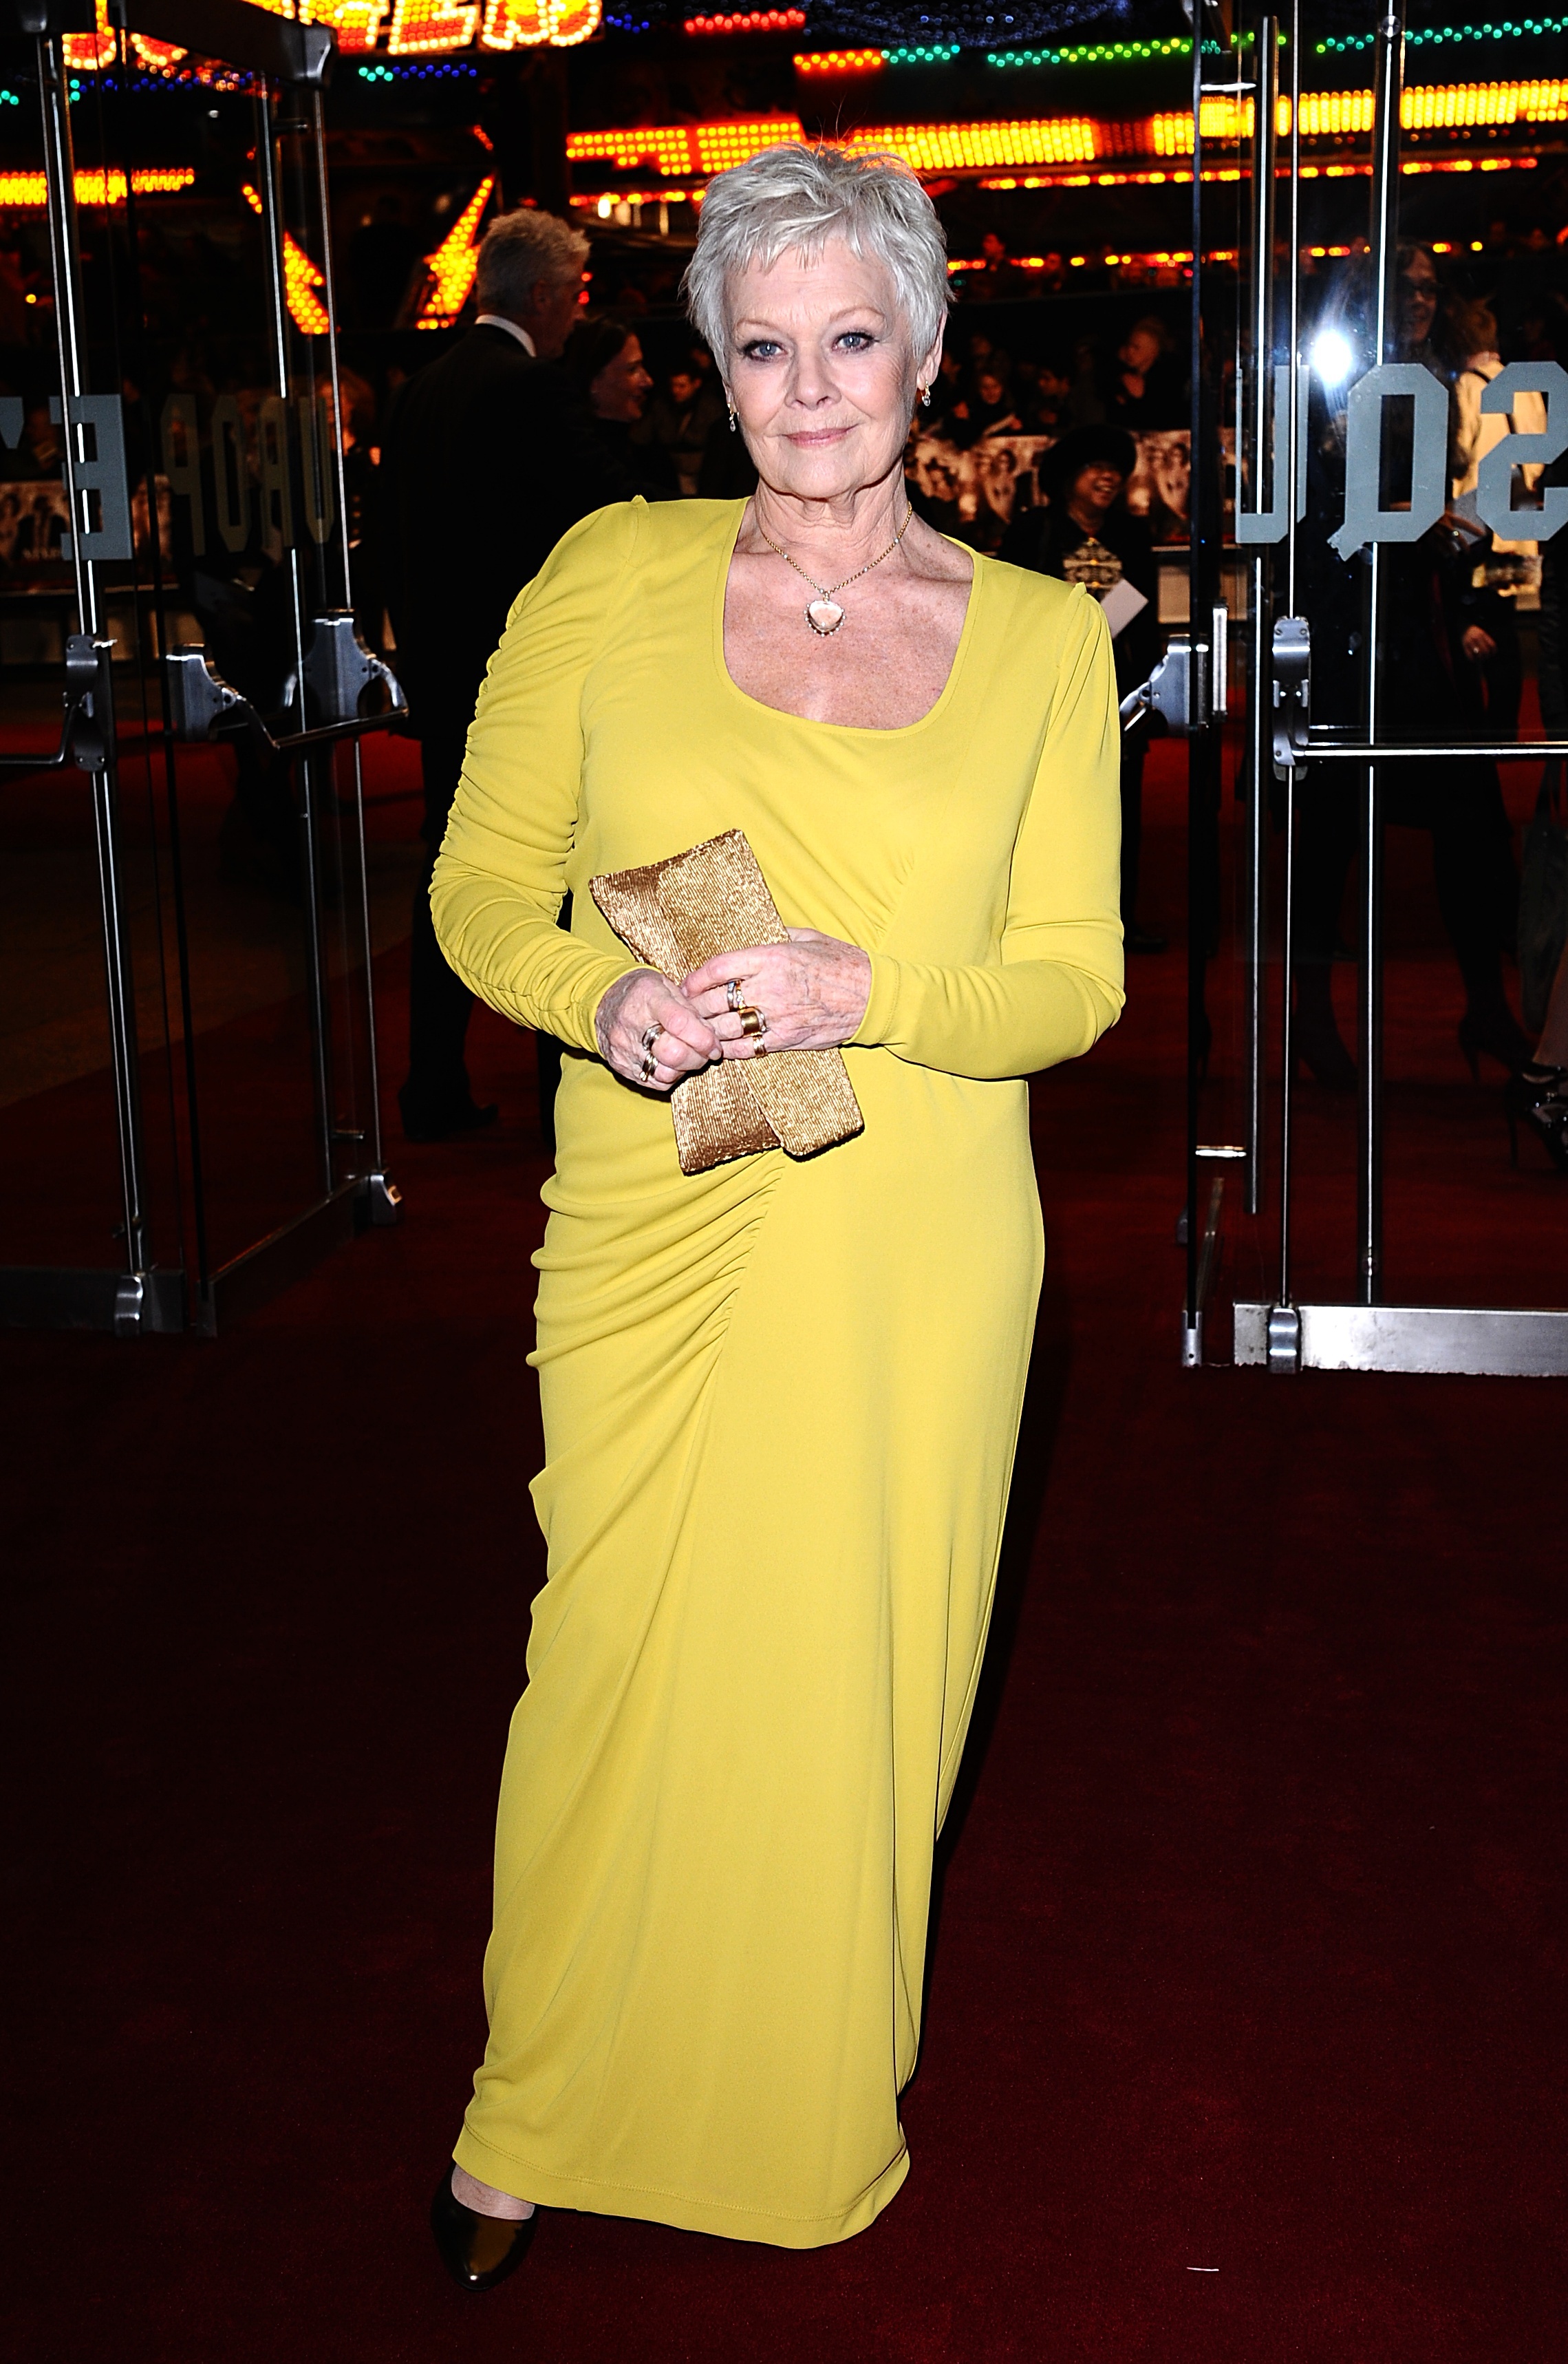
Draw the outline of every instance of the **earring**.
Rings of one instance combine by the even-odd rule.
[[[733,433],[737,431],[738,422],[738,413],[734,404],[730,401],[728,411],[729,431]]]
[[[921,407],[926,409],[929,408],[931,402],[931,388],[927,385],[918,389],[919,400]]]

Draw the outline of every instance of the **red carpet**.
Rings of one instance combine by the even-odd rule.
[[[905,2103],[914,2173],[880,2225],[844,2247],[796,2256],[588,2217],[550,2216],[521,2279],[475,2303],[440,2278],[422,2220],[483,2035],[479,1987],[495,1782],[540,1556],[525,1485],[539,1454],[527,1334],[538,1211],[524,1043],[486,1020],[475,1066],[510,1121],[496,1138],[397,1155],[408,1220],[345,1251],[259,1320],[215,1344],[10,1337],[0,1343],[8,1466],[0,1523],[9,1584],[13,2204],[6,2352],[29,2364],[481,2364],[528,2357],[581,2364],[1559,2364],[1567,2307],[1563,2031],[1568,1979],[1562,1785],[1568,1742],[1561,1499],[1564,1393],[1549,1384],[1301,1377],[1177,1368],[1181,971],[1176,953],[1136,966],[1129,1019],[1095,1058],[1039,1088],[1037,1130],[1052,1258],[989,1686],[947,1859],[922,2068]],[[1496,1098],[1458,1071],[1445,1006],[1420,1016],[1421,964],[1450,998],[1420,847],[1399,854],[1411,1142],[1436,1143],[1443,1205],[1424,1230],[1418,1172],[1401,1254],[1420,1272],[1462,1240],[1478,1266],[1558,1258],[1533,1294],[1559,1303],[1568,1195],[1547,1173],[1510,1176]],[[1164,760],[1152,796],[1151,916],[1178,910],[1177,800]],[[1316,1154],[1337,1154],[1341,1111],[1311,1107]],[[1342,1243],[1332,1210],[1310,1250],[1329,1277]]]

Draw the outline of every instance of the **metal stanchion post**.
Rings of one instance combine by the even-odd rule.
[[[1267,979],[1266,965],[1268,784],[1272,767],[1271,687],[1272,565],[1266,549],[1258,548],[1251,561],[1248,764],[1251,793],[1246,843],[1247,1037],[1245,1210],[1251,1216],[1261,1211],[1265,1125]],[[1266,15],[1257,24],[1255,55],[1254,136],[1251,160],[1252,246],[1249,314],[1253,379],[1251,426],[1254,504],[1260,506],[1269,449],[1270,392],[1274,381],[1273,351],[1274,184],[1277,130],[1277,20]],[[1289,423],[1273,406],[1273,485],[1287,484],[1294,507],[1294,464],[1284,447]]]
[[[1375,1305],[1381,1295],[1383,1211],[1383,1039],[1382,920],[1383,827],[1378,766],[1369,764],[1363,772],[1360,818],[1363,896],[1360,941],[1358,1185],[1356,1302]],[[1373,287],[1372,341],[1374,364],[1389,360],[1396,328],[1391,297],[1397,202],[1404,30],[1401,6],[1396,0],[1377,24],[1374,93],[1372,233]],[[1366,645],[1366,712],[1368,742],[1376,743],[1381,719],[1379,672],[1384,587],[1381,547],[1373,542],[1369,558]]]
[[[61,37],[42,35],[36,42],[53,296],[60,362],[64,485],[71,513],[71,548],[80,635],[96,656],[96,678],[91,692],[91,783],[106,977],[111,1070],[115,1092],[126,1266],[116,1294],[115,1328],[125,1334],[138,1332],[150,1307],[145,1277],[152,1262],[148,1228],[136,998],[121,858],[110,642],[105,635],[95,546],[117,558],[129,556],[128,512],[123,488],[105,484],[109,421],[87,423],[93,404],[86,383],[83,294],[80,274],[73,154]],[[96,492],[102,521],[95,525],[90,504]],[[93,432],[96,448],[90,461],[83,439]],[[80,740],[79,760],[89,743]]]

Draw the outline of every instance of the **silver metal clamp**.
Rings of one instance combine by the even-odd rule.
[[[1186,632],[1173,634],[1164,655],[1147,679],[1120,701],[1119,712],[1124,730],[1131,729],[1149,713],[1159,715],[1174,734],[1187,736],[1203,730],[1211,719],[1210,683],[1210,647],[1204,641],[1194,642]]]
[[[357,631],[351,609],[323,612],[312,619],[312,636],[304,663],[305,683],[320,723],[349,722],[358,716],[361,698],[372,685],[380,683],[388,691],[388,712],[406,713],[408,704],[401,684],[390,667],[369,649]]]
[[[1308,747],[1311,705],[1311,648],[1309,625],[1306,618],[1286,616],[1277,619],[1273,627],[1272,675],[1273,716],[1273,761],[1277,769],[1289,769],[1303,759]]]
[[[225,720],[235,725],[253,724],[256,719],[249,702],[217,672],[201,643],[181,643],[170,651],[164,663],[173,737],[183,742],[206,742]]]

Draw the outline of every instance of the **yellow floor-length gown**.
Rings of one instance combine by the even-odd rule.
[[[742,504],[635,502],[598,513],[569,534],[515,608],[484,689],[431,896],[439,934],[457,971],[494,1007],[568,1043],[537,1308],[546,1465],[531,1489],[549,1549],[502,1785],[486,1994],[492,2034],[455,2157],[480,2180],[530,2200],[804,2248],[847,2237],[872,2222],[907,2172],[896,2101],[916,2063],[933,1846],[957,1770],[982,1657],[1043,1259],[1023,1075],[1087,1050],[1121,1007],[1117,730],[1109,635],[1085,592],[980,558],[951,680],[922,721],[886,731],[817,723],[765,708],[735,686],[723,660],[723,597]],[[592,1014],[606,986],[633,964],[593,904],[591,876],[664,856],[741,826],[784,919],[865,946],[874,973],[867,1015],[845,1057],[865,1119],[861,1136],[799,1164],[776,1151],[684,1176],[667,1103],[621,1083],[596,1057]]]

